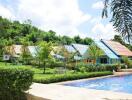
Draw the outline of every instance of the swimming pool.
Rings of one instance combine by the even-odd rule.
[[[69,86],[80,87],[81,87],[89,89],[105,90],[107,90],[119,92],[123,92],[130,93],[132,94],[132,75],[125,75],[123,76],[118,76],[103,78],[91,80],[86,80],[78,82],[67,83],[63,85]]]

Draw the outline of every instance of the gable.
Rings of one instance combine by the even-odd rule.
[[[37,46],[28,46],[28,49],[30,53],[33,57],[35,57],[37,53]]]
[[[73,46],[75,50],[79,52],[82,57],[88,49],[88,45],[76,44],[72,44],[72,46]]]
[[[118,59],[118,56],[108,48],[105,44],[100,41],[95,41],[96,44],[107,56],[112,59]]]
[[[73,47],[72,45],[64,45],[65,49],[69,52],[71,53],[75,53],[76,51]]]

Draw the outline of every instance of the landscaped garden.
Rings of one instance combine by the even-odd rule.
[[[111,75],[113,70],[118,70],[119,65],[117,64],[97,65],[96,66],[91,64],[92,65],[88,64],[85,64],[81,63],[77,65],[77,67],[73,69],[69,68],[59,67],[51,67],[53,68],[47,67],[45,73],[43,73],[43,68],[37,66],[27,65],[20,65],[22,64],[15,65],[11,64],[13,63],[8,63],[0,62],[0,68],[4,68],[15,69],[17,68],[28,69],[32,71],[33,71],[34,75],[33,78],[33,82],[44,83],[51,83],[64,81],[80,79],[85,78],[96,77],[100,76]],[[125,65],[124,64],[120,64],[121,68],[125,68]]]
[[[112,73],[112,71],[108,70],[104,70],[103,68],[101,72],[101,68],[100,70],[94,70],[93,68],[93,72],[91,69],[91,72],[86,72],[88,71],[83,72],[78,70],[79,69],[75,70],[70,70],[70,69],[63,72],[60,71],[63,71],[58,68],[46,68],[46,71],[44,75],[43,72],[43,68],[36,68],[29,65],[13,65],[9,63],[0,63],[0,68],[4,68],[15,69],[19,68],[24,69],[28,69],[34,72],[33,82],[44,83],[50,83],[63,81],[72,80],[85,78],[96,77],[100,76],[111,75]]]

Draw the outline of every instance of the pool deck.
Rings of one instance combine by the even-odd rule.
[[[32,85],[30,90],[26,91],[31,95],[28,95],[28,100],[132,100],[132,94],[118,92],[114,92],[110,91],[102,90],[89,89],[77,87],[67,86],[62,85],[62,84],[67,83],[82,81],[86,80],[90,80],[94,79],[110,77],[114,76],[116,75],[111,75],[107,76],[99,77],[87,79],[83,79],[72,81],[62,82],[58,83],[48,84],[32,83],[34,84]],[[119,73],[118,75],[120,75]]]
[[[123,93],[115,92],[100,90],[87,89],[83,88],[76,87],[66,86],[55,84],[41,84],[35,83],[30,87],[32,88],[28,91],[29,93],[30,94],[34,96],[34,97],[29,96],[28,100],[132,100],[132,94]],[[40,97],[42,98],[39,98]]]

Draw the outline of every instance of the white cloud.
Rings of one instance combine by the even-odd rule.
[[[115,32],[113,27],[111,23],[108,24],[96,23],[92,29],[92,33],[93,33],[92,37],[95,39],[107,39],[108,40],[113,38],[115,34],[119,34],[116,32]]]
[[[82,12],[79,7],[78,0],[19,0],[19,2],[17,6],[18,7],[14,9],[14,13],[13,14],[16,18],[18,20],[25,21],[23,20],[31,19],[34,25],[38,26],[38,27],[47,31],[51,29],[55,31],[60,35],[65,35],[74,36],[80,34],[80,35],[83,34],[79,32],[78,27],[81,24],[87,21],[91,18],[91,16]],[[7,14],[3,12],[1,12],[4,14]],[[8,15],[8,11],[6,11],[7,13]]]
[[[93,9],[103,9],[104,5],[102,1],[97,1],[99,2],[94,3],[92,6]]]
[[[7,8],[0,4],[0,16],[10,19],[14,19],[15,17],[8,8]]]
[[[91,32],[92,34],[89,35],[94,39],[98,40],[101,39],[105,39],[109,40],[113,38],[114,36],[114,35],[118,34],[114,29],[113,25],[111,25],[113,24],[109,22],[108,19],[102,19],[101,16],[95,16],[97,17],[93,17],[90,21],[90,22],[93,26],[92,25]]]

